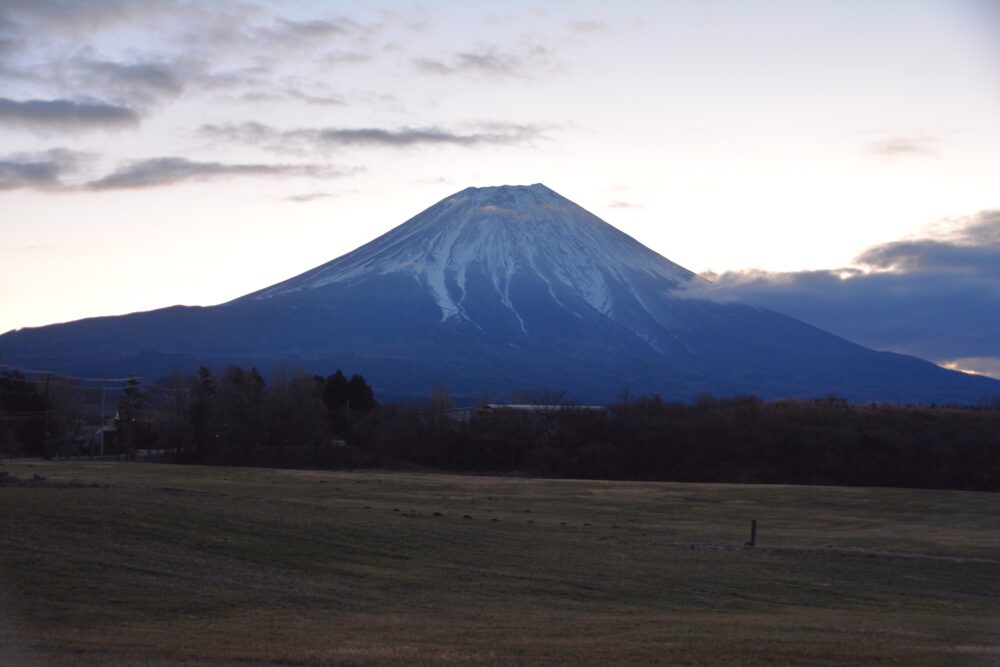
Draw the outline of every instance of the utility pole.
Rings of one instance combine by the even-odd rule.
[[[49,398],[49,381],[50,377],[47,373],[45,376],[45,387],[43,403],[44,412],[43,413],[43,448],[42,450],[43,458],[48,458],[48,442],[49,412],[50,407]]]
[[[103,461],[104,455],[105,427],[106,429],[105,412],[105,389],[106,383],[102,380],[101,387],[101,410],[100,435],[100,460]]]
[[[747,547],[756,547],[757,521],[758,520],[754,519],[751,522],[751,527],[750,540],[744,544]]]

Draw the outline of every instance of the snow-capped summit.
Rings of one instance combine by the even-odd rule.
[[[515,280],[542,282],[554,302],[580,315],[581,303],[608,317],[616,318],[615,300],[626,294],[634,298],[652,282],[664,291],[680,286],[697,277],[540,183],[528,186],[469,187],[448,197],[380,237],[350,253],[296,277],[250,296],[258,300],[321,288],[334,284],[349,284],[394,273],[411,277],[428,290],[441,311],[442,321],[454,318],[475,321],[465,306],[470,275],[484,277],[501,303],[517,317],[524,333],[528,332],[511,294]]]

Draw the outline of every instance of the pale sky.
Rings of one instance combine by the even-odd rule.
[[[859,267],[858,257],[876,245],[927,238],[1000,207],[1000,3],[989,0],[780,1],[336,3],[3,0],[0,17],[0,330],[182,304],[214,304],[265,287],[350,251],[453,192],[471,186],[543,182],[670,259],[694,271],[783,273]],[[934,360],[985,356],[961,351]]]

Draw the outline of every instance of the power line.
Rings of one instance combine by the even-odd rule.
[[[91,378],[72,375],[55,371],[22,368],[5,364],[0,364],[0,368],[17,371],[25,374],[46,375],[69,379],[84,382],[112,382],[116,383],[125,382],[129,382],[133,380],[146,381],[142,376],[133,376],[117,378]]]
[[[98,391],[102,388],[100,386],[80,384],[70,379],[57,376],[50,376],[51,385],[83,391]],[[107,390],[123,389],[130,385],[124,384],[116,384],[112,385],[104,385]],[[24,379],[29,382],[36,383],[43,382],[45,377],[38,377],[28,376]],[[152,386],[146,383],[140,383],[140,386]]]

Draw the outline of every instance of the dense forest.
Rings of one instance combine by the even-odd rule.
[[[854,405],[837,398],[765,402],[751,395],[729,398],[702,397],[692,403],[668,402],[656,396],[622,397],[602,412],[553,409],[490,415],[476,409],[456,410],[446,391],[438,388],[430,400],[420,405],[380,405],[364,377],[337,372],[325,377],[287,370],[274,371],[267,380],[254,369],[231,367],[218,374],[204,367],[195,375],[176,375],[147,385],[131,380],[116,397],[109,429],[81,428],[81,418],[69,408],[72,401],[15,372],[0,374],[0,412],[10,418],[0,421],[0,456],[92,456],[99,438],[106,455],[128,458],[144,456],[187,463],[334,468],[396,468],[560,477],[707,482],[820,484],[1000,490],[1000,404],[966,407],[905,406],[885,404]],[[518,403],[552,404],[559,397],[520,394]]]

